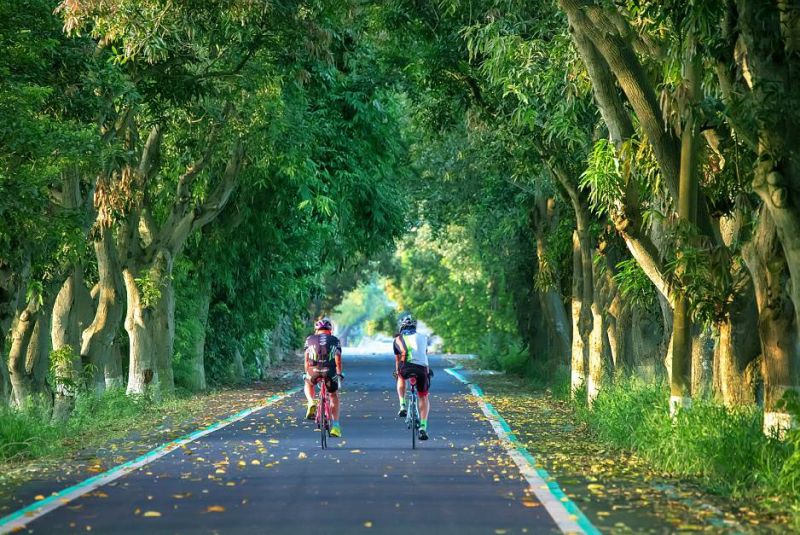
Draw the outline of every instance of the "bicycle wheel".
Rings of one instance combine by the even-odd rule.
[[[412,395],[412,399],[411,404],[409,408],[411,415],[411,426],[410,424],[412,443],[412,449],[416,449],[417,432],[418,422],[417,399],[416,395]]]
[[[321,391],[320,397],[318,403],[318,407],[320,418],[320,432],[321,448],[326,450],[327,446],[328,425],[327,416],[327,403]]]

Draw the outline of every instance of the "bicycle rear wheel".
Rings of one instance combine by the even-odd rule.
[[[320,417],[320,431],[321,449],[327,449],[328,424],[327,417],[327,412],[326,401],[321,394],[318,404],[318,408]]]

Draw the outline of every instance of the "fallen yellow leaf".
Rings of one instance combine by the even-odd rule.
[[[223,512],[225,511],[225,507],[217,505],[212,505],[207,508],[206,512]]]
[[[160,517],[162,516],[160,512],[156,511],[147,511],[142,515],[145,517]]]

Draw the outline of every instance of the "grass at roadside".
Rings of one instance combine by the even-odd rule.
[[[66,423],[58,426],[50,422],[46,411],[32,407],[21,411],[0,407],[0,488],[10,492],[12,487],[48,470],[70,469],[79,472],[96,472],[135,456],[187,432],[212,423],[239,410],[255,405],[286,386],[280,383],[252,385],[237,389],[212,391],[204,394],[179,396],[159,402],[143,397],[129,397],[122,391],[109,391],[99,397],[86,395],[79,397],[73,414]]]
[[[591,411],[568,400],[564,388],[544,389],[540,381],[507,375],[494,376],[476,375],[472,377],[482,386],[489,400],[507,420],[512,429],[536,457],[601,529],[617,533],[707,529],[723,532],[781,532],[798,527],[797,496],[779,477],[789,446],[766,439],[760,432],[760,419],[756,410],[729,412],[711,403],[698,403],[694,412],[687,413],[674,423],[669,417],[666,398],[658,387],[620,383],[614,388],[608,388]]]
[[[673,474],[695,478],[712,492],[735,497],[758,496],[772,502],[797,500],[796,476],[783,468],[792,454],[791,444],[766,437],[762,431],[762,418],[760,409],[754,406],[731,409],[709,400],[696,400],[691,410],[681,411],[673,421],[669,414],[667,390],[663,385],[646,384],[632,379],[606,386],[590,409],[584,404],[575,403],[576,415],[589,426],[599,440],[636,453],[657,469]]]
[[[98,439],[108,440],[133,428],[143,428],[160,423],[165,416],[188,417],[196,400],[191,397],[178,397],[159,403],[147,397],[128,397],[123,390],[111,390],[99,396],[84,394],[77,397],[75,409],[67,422],[60,425],[52,424],[48,408],[32,405],[20,410],[4,407],[0,408],[0,463],[14,463],[42,457],[62,455],[74,447],[89,444]]]

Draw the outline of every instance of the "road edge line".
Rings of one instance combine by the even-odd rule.
[[[478,398],[482,412],[486,416],[510,457],[514,460],[532,490],[562,532],[568,534],[583,533],[589,535],[599,535],[600,531],[596,528],[574,502],[567,497],[555,479],[544,469],[536,466],[535,458],[527,449],[514,435],[504,418],[497,411],[485,398],[482,389],[468,380],[453,368],[445,368],[446,372],[470,388],[471,393]]]
[[[289,390],[270,396],[264,403],[243,410],[206,427],[197,430],[157,447],[134,459],[121,464],[69,487],[0,518],[0,535],[18,531],[34,520],[94,490],[126,475],[174,451],[178,448],[223,428],[300,391],[302,387],[296,387]]]

